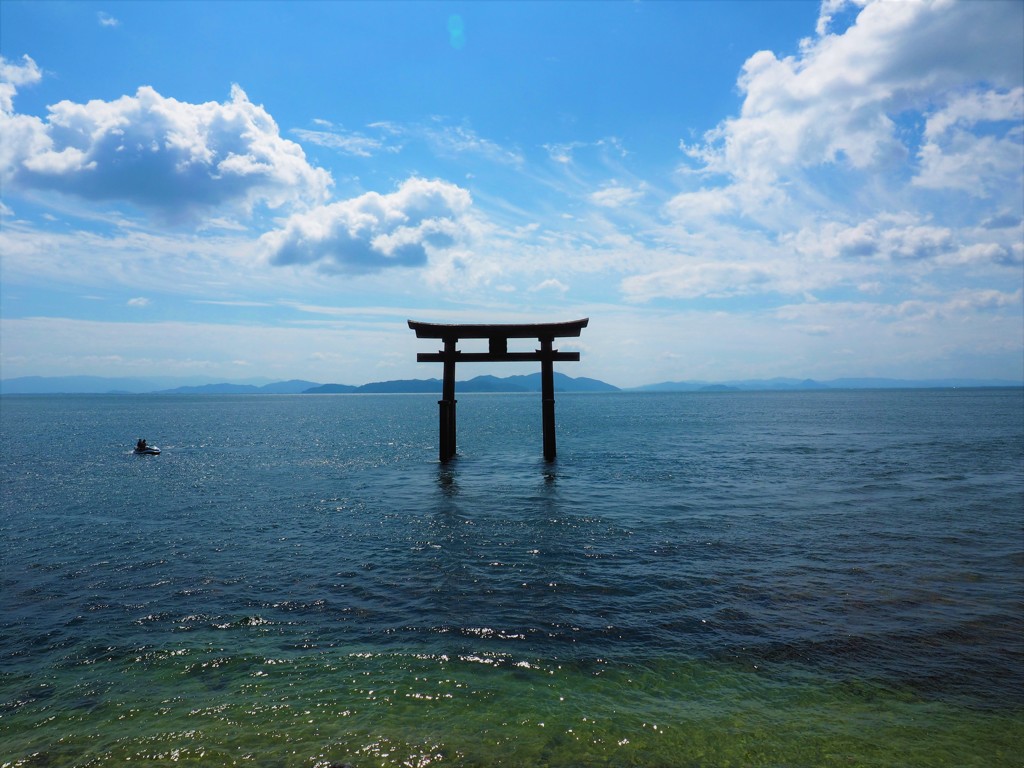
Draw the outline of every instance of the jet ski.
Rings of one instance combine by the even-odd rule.
[[[148,445],[144,439],[140,439],[136,445],[133,452],[138,455],[158,455],[162,452],[159,447]]]

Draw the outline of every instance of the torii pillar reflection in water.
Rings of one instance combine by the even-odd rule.
[[[560,352],[553,348],[554,338],[580,336],[582,328],[587,326],[589,318],[581,320],[557,323],[529,324],[440,324],[408,321],[409,327],[415,331],[418,338],[441,339],[445,348],[437,353],[418,353],[417,362],[444,362],[442,398],[439,402],[439,458],[444,463],[454,456],[456,451],[456,421],[455,368],[456,362],[513,362],[536,361],[541,362],[542,396],[543,449],[545,459],[553,460],[556,455],[553,365],[554,361],[580,361],[579,352]],[[476,339],[488,338],[488,351],[479,353],[460,352],[457,348],[458,340],[467,338]],[[536,338],[541,348],[531,352],[508,352],[509,338]]]

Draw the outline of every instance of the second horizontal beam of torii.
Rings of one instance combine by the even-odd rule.
[[[544,454],[549,461],[555,457],[555,439],[553,361],[580,361],[580,352],[560,352],[552,347],[555,338],[578,337],[590,321],[586,318],[581,320],[553,323],[519,324],[443,324],[408,321],[409,327],[416,332],[418,338],[440,339],[445,343],[442,351],[417,354],[417,362],[444,362],[442,398],[439,402],[440,412],[440,430],[439,455],[442,463],[455,455],[455,363],[460,362],[524,362],[537,361],[542,363],[542,415]],[[542,348],[531,352],[508,352],[508,342],[510,338],[523,339],[536,338]],[[458,340],[467,339],[488,339],[488,352],[461,352],[456,347]]]

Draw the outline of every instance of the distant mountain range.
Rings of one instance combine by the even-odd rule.
[[[24,377],[0,380],[0,394],[158,394],[169,395],[192,394],[326,394],[349,393],[363,394],[376,393],[442,393],[441,379],[419,379],[376,382],[358,386],[341,384],[323,384],[302,380],[261,383],[213,383],[168,385],[167,380],[91,377]],[[480,376],[456,384],[457,392],[540,392],[542,376],[538,373],[506,377]],[[583,377],[575,378],[554,372],[554,381],[556,392],[618,392],[617,387],[598,380]]]
[[[434,393],[441,394],[440,378],[381,381],[358,386],[295,380],[274,382],[258,379],[240,383],[184,383],[179,379],[156,378],[152,379],[76,376],[72,377],[23,377],[0,380],[0,394],[243,394]],[[1024,382],[990,379],[955,379],[911,380],[880,378],[845,378],[822,381],[781,378],[717,382],[685,381],[664,382],[624,390],[602,381],[584,377],[573,378],[557,372],[553,375],[557,392],[704,392],[851,389],[889,389],[975,387],[1022,387]],[[542,378],[539,373],[502,377],[484,375],[456,383],[456,393],[505,392],[540,392]]]
[[[682,381],[657,383],[634,388],[629,391],[666,392],[710,391],[787,391],[841,389],[896,389],[978,387],[1024,387],[1024,382],[1007,380],[954,378],[922,380],[910,380],[886,378],[844,378],[822,381],[807,379],[774,378],[765,380],[745,380],[720,382]]]
[[[327,384],[306,390],[306,394],[362,393],[442,393],[442,383],[441,379],[432,379],[398,380],[372,383],[356,387],[336,384]],[[541,373],[500,377],[484,375],[456,383],[456,392],[467,393],[496,392],[541,392]],[[555,372],[553,376],[555,390],[562,392],[609,392],[620,391],[617,387],[598,380],[583,377],[575,378]]]

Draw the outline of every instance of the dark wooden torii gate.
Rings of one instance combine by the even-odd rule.
[[[553,348],[553,339],[563,337],[579,337],[590,318],[580,320],[556,323],[528,324],[442,324],[408,321],[409,327],[415,331],[417,338],[442,339],[445,348],[437,353],[417,353],[417,362],[444,362],[442,398],[439,402],[439,457],[442,462],[448,461],[456,453],[456,423],[455,368],[456,362],[512,362],[541,361],[542,388],[543,451],[545,459],[552,460],[556,456],[554,404],[553,361],[580,361],[580,352],[560,352]],[[508,352],[508,338],[537,338],[541,348],[532,352]],[[458,341],[465,338],[489,340],[487,353],[462,352],[456,349]]]

